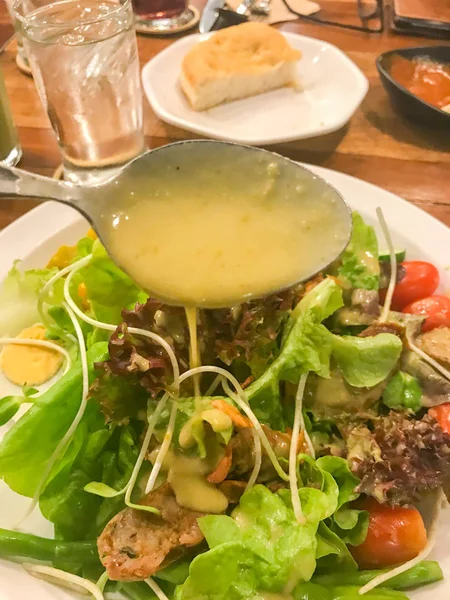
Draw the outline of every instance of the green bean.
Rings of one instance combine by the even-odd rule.
[[[59,562],[76,563],[80,565],[93,563],[99,561],[96,541],[86,541],[68,542],[61,540],[55,540],[39,537],[34,535],[7,530],[0,528],[0,556],[7,557],[28,558],[53,563]]]
[[[409,589],[442,580],[443,576],[442,571],[438,563],[434,561],[423,561],[410,569],[384,582],[380,587],[387,587],[397,590]],[[387,573],[390,569],[384,569],[380,570],[370,570],[325,574],[314,577],[312,581],[326,586],[349,585],[362,586],[369,582],[377,575]]]
[[[372,600],[409,600],[403,592],[387,588],[377,588],[368,592],[363,597],[359,593],[360,586],[355,586],[346,585],[342,586],[338,586],[332,589],[331,588],[332,600],[361,600],[365,598]]]

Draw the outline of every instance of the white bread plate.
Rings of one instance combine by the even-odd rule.
[[[344,52],[327,42],[296,34],[282,32],[291,47],[300,51],[302,55],[296,66],[300,87],[299,91],[286,87],[218,106],[202,112],[194,111],[182,91],[180,84],[181,63],[186,53],[196,44],[215,34],[197,34],[185,37],[175,42],[148,62],[142,69],[142,82],[147,99],[157,116],[164,122],[203,136],[253,145],[266,145],[320,136],[340,129],[348,122],[365,97],[369,85],[366,77]]]

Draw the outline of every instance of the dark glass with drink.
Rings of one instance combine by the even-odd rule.
[[[161,32],[174,30],[185,25],[192,19],[193,15],[192,11],[188,7],[188,0],[132,0],[133,9],[137,18],[138,24],[142,24],[156,31],[161,31]]]
[[[187,4],[186,0],[132,0],[134,11],[138,16],[147,19],[167,19],[180,16],[186,9]]]

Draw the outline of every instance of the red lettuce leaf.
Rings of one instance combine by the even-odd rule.
[[[129,328],[134,327],[154,332],[163,337],[173,347],[182,373],[189,368],[189,335],[184,308],[169,306],[151,298],[144,304],[137,304],[134,310],[122,310],[123,321],[109,339],[109,359],[98,365],[99,375],[91,388],[90,396],[99,402],[107,421],[124,423],[144,409],[146,396],[155,397],[170,387],[173,381],[172,365],[163,347],[149,338],[129,333]],[[278,354],[282,328],[290,312],[302,295],[304,288],[300,286],[276,295],[246,303],[232,309],[198,310],[198,336],[203,364],[229,366],[243,383],[249,376],[258,378]],[[188,381],[182,391],[190,395],[192,381]],[[126,385],[117,379],[126,379]]]
[[[349,464],[352,470],[362,481],[356,491],[375,497],[380,502],[386,502],[392,505],[406,504],[418,499],[425,491],[442,487],[447,488],[450,483],[450,435],[444,432],[433,418],[427,415],[420,419],[412,418],[404,413],[391,411],[388,415],[374,419],[366,425],[349,428],[346,438]]]

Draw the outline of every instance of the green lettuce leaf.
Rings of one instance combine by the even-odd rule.
[[[123,488],[129,480],[137,459],[139,451],[139,437],[131,426],[118,429],[103,453],[100,457],[102,469],[101,481],[115,490],[119,490]],[[120,511],[124,506],[124,496],[116,496],[111,498],[104,498],[101,502],[95,521],[92,521],[88,537],[97,537],[112,517]],[[132,501],[137,502],[140,498],[141,491],[137,485],[136,496],[133,494]]]
[[[321,468],[320,464],[311,457],[305,454],[298,455],[298,472],[299,494],[304,514],[310,520],[312,519],[318,522],[332,516],[338,507],[339,491],[338,485],[332,474]],[[290,502],[290,493],[285,490],[280,490],[279,494],[285,499],[285,502]]]
[[[274,429],[283,429],[284,424],[280,400],[279,381],[285,380],[297,383],[302,372],[313,371],[324,377],[329,376],[329,365],[332,348],[332,335],[321,322],[343,305],[342,292],[339,286],[331,279],[325,279],[308,293],[298,304],[291,315],[285,329],[281,352],[264,374],[247,388],[247,395],[255,413],[260,420],[271,425]]]
[[[20,261],[16,261],[1,285],[0,292],[0,335],[14,337],[23,329],[41,321],[41,316],[38,310],[38,294],[47,281],[59,270],[55,269],[35,269],[23,271],[20,267]],[[57,303],[62,302],[62,285],[55,285],[52,296],[48,297],[48,302]]]
[[[283,497],[279,494],[273,494],[264,486],[259,485],[253,488],[241,498],[239,506],[233,511],[232,516],[237,522],[241,530],[242,539],[245,546],[267,563],[259,575],[261,589],[272,591],[281,591],[289,581],[310,580],[315,568],[315,556],[316,544],[315,535],[319,521],[313,519],[307,507],[303,508],[309,521],[304,525],[299,525],[296,521],[292,508],[283,501]]]
[[[369,515],[367,511],[354,509],[347,506],[342,506],[333,516],[332,522],[330,526],[333,532],[346,544],[357,546],[363,542],[367,535],[369,520]]]
[[[379,290],[380,269],[378,259],[378,244],[376,235],[373,227],[366,225],[359,213],[353,212],[352,218],[353,222],[353,227],[351,239],[341,258],[341,265],[338,270],[338,278],[351,288],[358,289]]]
[[[182,599],[206,597],[211,598],[254,598],[256,590],[281,592],[289,581],[293,588],[297,580],[309,580],[314,572],[316,545],[315,535],[318,522],[309,522],[301,527],[296,521],[292,508],[285,503],[279,494],[273,494],[265,486],[257,485],[243,496],[238,507],[233,511],[232,516],[209,516],[199,519],[199,524],[211,549],[195,558],[191,564],[188,578],[182,587],[181,594]]]
[[[311,582],[302,582],[297,585],[292,593],[292,597],[296,600],[333,600],[332,591],[326,587],[320,584]]]
[[[129,479],[138,454],[138,447],[135,441],[136,436],[130,426],[113,429],[105,428],[97,410],[97,414],[84,419],[80,427],[99,428],[86,435],[83,445],[72,465],[66,466],[47,486],[40,498],[40,509],[44,516],[55,525],[60,537],[69,541],[95,538],[99,535],[108,521],[124,507],[124,496],[105,499],[85,491],[84,487],[93,480],[98,480],[118,490],[122,488]]]
[[[199,526],[207,542],[210,549],[212,549],[226,542],[242,542],[242,533],[240,528],[235,519],[230,516],[224,515],[209,515],[199,519]]]
[[[180,585],[185,582],[189,574],[189,568],[192,558],[192,557],[187,556],[176,561],[161,569],[155,574],[155,578],[160,579],[158,580],[166,581],[175,585]]]
[[[94,464],[83,456],[85,452],[82,446],[75,460],[73,465],[68,465],[53,478],[41,495],[39,503],[41,511],[44,517],[55,525],[61,538],[72,541],[85,539],[90,526],[90,522],[94,518],[97,511],[99,502],[97,497],[86,493],[83,489],[85,485],[91,481],[90,471],[94,471],[95,457]],[[88,444],[99,446],[98,453],[110,434],[107,430],[100,430],[91,434]]]
[[[346,460],[342,458],[334,456],[324,456],[316,460],[316,467],[321,470],[330,474],[336,482],[338,489],[337,509],[339,509],[347,503],[356,499],[360,496],[355,490],[360,481],[351,471]]]
[[[316,571],[323,573],[357,571],[357,566],[348,549],[345,540],[333,529],[337,512],[351,511],[349,503],[359,496],[354,490],[359,481],[350,471],[345,460],[337,457],[325,457],[316,461],[307,455],[299,455],[298,467],[299,495],[306,522],[303,526],[297,522],[292,508],[290,491],[285,488],[273,493],[264,485],[257,485],[243,495],[238,505],[230,515],[212,515],[200,518],[198,522],[210,549],[193,560],[185,583],[179,588],[177,598],[181,600],[204,598],[223,599],[227,598],[246,599],[264,597],[263,592],[290,593],[295,588],[293,598],[304,582],[308,582]],[[306,585],[301,589],[313,592],[317,587]]]
[[[306,525],[299,525],[295,519],[289,490],[283,489],[275,494],[262,485],[257,485],[242,496],[240,502],[231,515],[207,516],[199,519],[199,525],[210,548],[208,552],[193,560],[189,576],[182,589],[181,598],[208,597],[212,588],[217,598],[242,598],[253,597],[257,590],[281,592],[289,585],[291,590],[298,581],[308,581],[315,571],[317,558],[323,563],[347,569],[356,568],[354,561],[342,540],[325,525],[325,521],[331,518],[339,506],[340,490],[337,479],[341,481],[343,488],[340,499],[343,504],[350,498],[357,497],[350,488],[350,480],[345,469],[346,461],[338,458],[323,462],[329,471],[307,455],[300,455],[298,466],[299,495],[303,511],[307,520]],[[219,567],[222,560],[232,574],[215,587],[208,575]],[[336,480],[329,470],[336,474]],[[352,484],[355,478],[350,474]]]
[[[355,387],[372,387],[386,379],[399,360],[403,347],[401,340],[395,335],[387,333],[381,333],[375,336],[362,338],[350,336],[333,336],[332,345],[332,354],[347,383]]]
[[[48,461],[56,446],[68,429],[79,407],[82,393],[82,373],[80,360],[73,365],[69,371],[46,392],[35,400],[33,405],[5,435],[0,445],[0,476],[12,490],[20,494],[32,497]],[[55,465],[49,477],[49,481],[75,460],[83,442],[80,430],[74,437],[67,450]],[[94,369],[94,363],[105,358],[107,351],[107,343],[98,343],[88,350],[88,364],[91,377]]]
[[[145,303],[148,295],[139,288],[110,258],[98,239],[92,246],[92,260],[81,272],[82,279],[86,286],[87,294],[96,318],[101,321],[118,325],[122,321],[121,313],[122,309],[132,309],[136,303]]]
[[[324,521],[319,524],[317,535],[317,547],[316,554],[317,566],[316,573],[331,572],[354,571],[358,569],[357,564],[350,553],[345,542],[335,532],[334,533]]]
[[[364,541],[367,534],[368,524],[368,512],[353,508],[349,504],[359,497],[359,493],[355,492],[356,487],[359,485],[360,481],[350,470],[347,460],[333,456],[325,456],[317,459],[316,463],[319,468],[331,474],[337,484],[339,492],[336,510],[332,516],[328,523],[330,530],[340,538],[340,540],[346,544],[359,545]]]
[[[206,600],[253,600],[258,585],[257,574],[263,570],[266,565],[264,561],[244,546],[242,542],[228,542],[215,547],[207,552],[197,556],[190,565],[189,576],[181,587],[177,597],[181,600],[198,600],[202,598]]]

